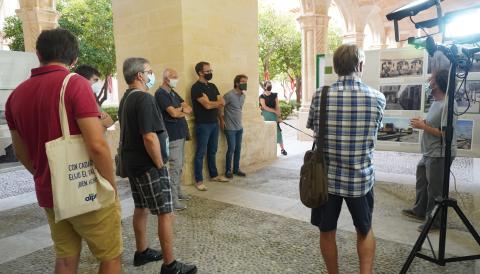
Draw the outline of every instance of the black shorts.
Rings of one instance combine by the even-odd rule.
[[[370,231],[372,223],[372,216],[374,205],[374,198],[373,187],[365,196],[359,197],[346,197],[330,194],[329,195],[327,203],[318,208],[312,209],[311,218],[311,223],[316,226],[319,227],[320,231],[325,232],[336,230],[338,220],[342,206],[343,200],[345,200],[353,220],[354,225],[360,234],[365,235]]]
[[[172,200],[170,180],[166,166],[161,168],[162,169],[152,168],[139,176],[129,177],[134,203],[136,208],[147,208],[155,215],[173,212],[173,205]]]

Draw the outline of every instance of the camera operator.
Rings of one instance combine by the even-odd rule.
[[[417,230],[422,231],[426,222],[426,216],[429,216],[435,205],[435,198],[442,196],[442,191],[444,179],[445,149],[445,136],[442,127],[446,126],[447,121],[446,116],[447,100],[445,100],[449,77],[449,70],[440,70],[433,72],[429,81],[429,88],[434,101],[430,107],[425,120],[418,117],[411,119],[410,123],[413,128],[423,130],[421,145],[421,151],[423,155],[417,166],[416,175],[416,197],[414,206],[410,209],[405,209],[401,212],[406,216],[423,223]],[[437,214],[430,231],[438,230],[440,226],[440,214]],[[456,156],[456,138],[454,133],[453,135],[451,151],[452,159]],[[457,116],[454,115],[453,126],[455,130]],[[442,119],[443,112],[445,114]]]

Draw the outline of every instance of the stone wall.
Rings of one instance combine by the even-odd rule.
[[[238,74],[245,74],[249,76],[249,89],[244,108],[244,133],[241,167],[254,167],[276,158],[275,124],[264,122],[260,115],[258,104],[258,18],[258,0],[231,1],[211,0],[200,1],[192,0],[164,1],[141,1],[117,0],[112,2],[114,19],[114,30],[117,58],[117,64],[120,91],[122,94],[126,87],[122,73],[122,62],[129,57],[140,56],[149,59],[156,74],[157,82],[152,93],[157,89],[160,84],[162,71],[168,67],[176,69],[181,77],[176,91],[191,105],[190,88],[197,78],[193,67],[200,61],[210,61],[214,76],[212,80],[223,94],[232,89],[234,76]],[[193,183],[193,160],[195,139],[186,144],[185,184]],[[217,166],[219,173],[224,173],[224,168],[226,145],[224,134],[220,133],[219,149],[217,155]],[[190,131],[194,137],[194,117],[189,117]],[[204,168],[204,176],[208,178],[206,168]]]

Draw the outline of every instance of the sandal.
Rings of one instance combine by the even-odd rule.
[[[198,184],[196,182],[195,187],[198,189],[196,190],[203,191],[207,191],[207,186],[206,188],[205,184],[202,183]]]

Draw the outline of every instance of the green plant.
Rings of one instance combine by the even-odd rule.
[[[287,119],[290,114],[291,114],[293,110],[293,106],[289,103],[285,102],[287,101],[280,100],[279,102],[281,113],[281,119],[283,120]]]
[[[113,28],[113,17],[111,4],[111,0],[58,0],[56,7],[60,15],[61,15],[58,22],[60,27],[70,30],[78,38],[80,51],[77,65],[86,64],[96,67],[101,72],[103,76],[114,75],[116,71],[116,61]],[[15,14],[14,16],[6,17],[4,27],[0,30],[9,43],[9,49],[16,51],[24,51],[24,42],[22,22]]]
[[[112,106],[110,107],[104,107],[101,109],[110,115],[110,117],[114,120],[112,121],[117,121],[118,119],[118,107],[116,106]]]
[[[289,103],[292,107],[292,109],[294,109],[299,110],[299,109],[301,105],[302,104],[300,104],[295,100],[290,100]]]

